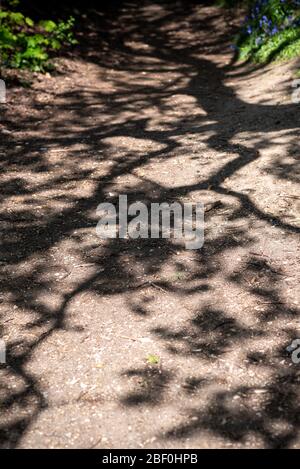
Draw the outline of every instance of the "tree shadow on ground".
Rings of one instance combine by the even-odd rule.
[[[8,108],[2,121],[10,131],[0,146],[3,206],[2,212],[1,285],[4,329],[9,328],[15,312],[6,317],[7,308],[25,310],[26,322],[17,324],[8,348],[8,364],[2,368],[1,407],[4,411],[1,432],[2,447],[16,447],[27,430],[47,405],[38,380],[28,369],[39,346],[57,330],[73,330],[77,335],[82,332],[68,322],[66,311],[72,300],[83,292],[112,296],[138,292],[151,283],[175,296],[208,293],[218,302],[215,278],[221,273],[225,281],[250,298],[253,306],[264,301],[263,314],[258,315],[255,327],[241,321],[226,311],[221,302],[212,307],[203,302],[193,311],[185,329],[173,331],[169,325],[151,330],[171,354],[198,357],[200,363],[214,364],[234,348],[240,348],[250,340],[252,349],[249,355],[255,367],[269,368],[271,377],[265,390],[266,396],[255,411],[250,407],[256,386],[213,393],[205,409],[188,409],[186,421],[165,433],[164,438],[178,439],[207,430],[233,443],[242,441],[249,432],[258,435],[267,447],[285,447],[292,443],[299,429],[298,404],[295,392],[297,370],[289,367],[288,374],[279,360],[274,366],[263,355],[256,362],[256,340],[268,340],[273,333],[267,329],[269,319],[297,318],[299,312],[282,296],[282,278],[272,260],[265,261],[249,252],[257,240],[251,229],[253,221],[264,224],[263,237],[275,229],[284,231],[286,238],[294,240],[300,229],[284,215],[267,211],[243,190],[243,171],[260,163],[262,151],[270,147],[275,134],[284,134],[287,143],[283,148],[287,153],[296,147],[298,139],[299,113],[296,105],[265,105],[246,102],[225,82],[235,69],[216,63],[233,28],[221,28],[223,16],[215,10],[200,12],[200,7],[188,2],[150,2],[139,5],[127,2],[113,18],[107,16],[107,50],[99,50],[99,30],[86,45],[86,62],[99,65],[99,78],[104,84],[105,70],[110,70],[109,85],[105,90],[80,84],[73,90],[63,90],[45,107],[38,103],[32,104],[32,114],[14,118],[15,107]],[[193,252],[193,263],[186,281],[176,282],[158,277],[166,264],[174,259],[174,251],[184,254],[184,245],[174,245],[173,240],[108,240],[102,243],[86,236],[84,230],[94,231],[97,220],[95,214],[98,203],[107,200],[114,203],[125,190],[130,201],[182,201],[203,193],[210,200],[222,199],[222,206],[206,214],[206,240],[203,249]],[[187,137],[198,142],[196,158],[205,159],[204,153],[214,152],[207,169],[197,180],[171,187],[140,173],[150,164],[161,166],[175,157],[186,156],[186,166],[191,162]],[[158,372],[141,369],[124,371],[124,376],[143,378],[146,384],[141,392],[130,393],[121,399],[123,405],[159,405],[173,376],[171,371]],[[69,271],[58,254],[66,241],[79,266],[88,262],[93,268],[83,281],[68,281]],[[277,156],[268,168],[275,178],[298,182],[294,161],[286,163],[283,156]],[[238,248],[246,249],[247,254],[232,274],[223,273],[222,258]],[[212,382],[208,377],[187,376],[184,386],[194,391],[203,389]],[[278,346],[278,356],[281,360],[286,341],[293,338],[291,330],[287,329]],[[129,300],[133,313],[147,317],[145,305]],[[214,216],[224,216],[228,229],[217,231]],[[172,102],[174,95],[187,97],[193,103],[186,106]],[[235,408],[231,403],[233,395],[242,395],[244,408]],[[56,297],[55,305],[50,305],[44,298],[50,292]],[[47,118],[47,130],[39,133],[39,124]],[[289,429],[278,431],[275,424],[282,421]],[[240,134],[248,134],[246,143],[236,142]],[[234,176],[239,182],[227,183]],[[145,142],[141,151],[137,142]]]

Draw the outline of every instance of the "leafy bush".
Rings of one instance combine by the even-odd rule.
[[[240,59],[245,59],[252,58],[259,62],[266,62],[276,58],[289,58],[300,55],[300,0],[257,0],[251,5],[249,14],[246,19],[236,43],[239,50]]]
[[[64,45],[76,43],[72,31],[74,24],[74,18],[70,17],[67,21],[63,21],[55,22],[51,20],[41,21],[36,23],[30,18],[19,12],[14,11],[10,8],[0,10],[0,55],[1,64],[7,67],[16,68],[27,68],[33,71],[44,71],[52,67],[51,61],[49,59],[52,54],[57,51]],[[16,2],[9,2],[12,4],[16,5]]]

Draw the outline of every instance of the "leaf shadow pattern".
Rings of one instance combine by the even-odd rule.
[[[252,387],[235,389],[231,391],[217,393],[212,397],[210,407],[204,411],[192,410],[188,419],[189,423],[173,428],[163,437],[168,438],[185,438],[196,432],[208,430],[234,442],[242,442],[249,434],[253,433],[262,436],[264,446],[275,449],[288,447],[295,439],[299,421],[298,415],[299,407],[297,396],[298,379],[292,373],[277,378],[269,388],[263,390],[265,398],[259,407],[259,412],[254,411],[247,401],[256,390]],[[242,397],[242,405],[236,405],[234,399],[239,393]],[[278,423],[284,423],[283,428],[278,427]]]
[[[137,369],[133,369],[128,371],[124,374],[126,377],[136,381],[135,388],[138,388],[133,392],[129,392],[126,396],[122,398],[122,404],[126,406],[151,405],[152,406],[160,404],[164,389],[171,380],[172,376],[170,372],[163,371],[159,368],[147,367],[149,368]]]
[[[229,347],[241,347],[244,341],[268,337],[267,321],[273,316],[297,317],[298,311],[286,304],[280,293],[280,274],[268,273],[264,281],[267,285],[250,286],[243,278],[243,268],[226,280],[256,301],[262,298],[272,302],[255,327],[245,325],[224,310],[214,282],[222,270],[222,256],[238,248],[249,250],[255,241],[253,233],[248,230],[251,219],[281,230],[292,239],[299,234],[299,228],[278,214],[267,212],[246,193],[227,181],[261,161],[260,151],[269,148],[272,134],[283,132],[292,147],[298,144],[299,109],[293,104],[269,105],[244,102],[225,82],[236,65],[221,66],[209,58],[208,50],[221,55],[231,29],[219,29],[224,17],[214,9],[199,13],[201,6],[190,2],[150,2],[143,4],[124,2],[124,8],[105,18],[106,28],[103,37],[96,18],[91,24],[97,34],[88,38],[80,51],[88,63],[98,66],[102,85],[108,72],[112,89],[80,84],[74,89],[63,89],[46,107],[36,102],[32,107],[32,115],[15,120],[14,109],[8,109],[2,121],[10,131],[1,144],[1,172],[5,182],[0,184],[4,202],[2,211],[1,289],[4,306],[4,329],[9,328],[5,314],[6,309],[16,307],[26,312],[26,322],[16,325],[23,339],[9,341],[7,366],[1,368],[3,379],[0,404],[5,413],[0,429],[2,447],[17,447],[30,426],[48,405],[38,380],[28,369],[39,346],[57,331],[73,330],[78,335],[83,331],[69,324],[67,310],[72,301],[84,292],[110,296],[134,294],[144,288],[143,276],[176,297],[188,297],[194,294],[210,294],[220,303],[213,308],[203,302],[188,321],[188,330],[173,331],[168,324],[151,330],[171,354],[189,357],[197,350],[201,361],[209,363],[225,356]],[[95,208],[103,200],[115,202],[124,189],[132,201],[180,201],[197,193],[210,192],[214,198],[221,198],[229,224],[244,219],[246,227],[216,234],[209,233],[203,249],[194,253],[195,268],[190,271],[187,283],[155,279],[174,256],[174,245],[171,240],[109,240],[104,245],[88,240],[82,232],[95,229]],[[281,368],[271,368],[273,378],[267,389],[269,400],[262,405],[260,418],[249,409],[236,411],[225,404],[234,391],[216,393],[204,413],[194,409],[196,419],[168,432],[168,438],[178,438],[207,429],[232,442],[241,441],[247,432],[256,432],[269,447],[284,447],[291,443],[299,426],[294,390],[293,369],[284,396],[278,376]],[[195,181],[181,183],[173,187],[157,178],[150,179],[138,173],[150,164],[162,166],[178,155],[189,154],[190,148],[185,140],[187,136],[205,144],[207,152],[225,152],[227,156],[214,156],[211,167]],[[124,376],[144,378],[147,391],[123,397],[122,405],[143,405],[158,406],[173,376],[168,370],[144,375],[145,370],[124,371]],[[66,240],[78,263],[92,263],[93,271],[82,280],[59,283],[50,269],[62,269],[60,253]],[[277,436],[271,427],[279,405],[285,398],[285,407],[281,415],[292,429]],[[174,95],[190,98],[195,105],[192,112],[174,113],[174,105],[168,103]],[[276,178],[292,181],[295,176],[293,168],[283,165],[278,173],[278,158],[270,168]],[[133,314],[148,317],[139,303],[128,300]],[[245,144],[233,142],[239,133],[253,135],[253,142]],[[249,254],[248,270],[269,270],[265,264],[255,265]],[[117,185],[123,176],[134,179],[128,187]],[[56,298],[55,307],[43,299],[48,292]],[[107,44],[106,53],[98,49],[104,36]],[[159,117],[160,126],[153,124],[153,108]],[[184,382],[197,383],[199,378],[190,375]],[[14,196],[22,201],[6,209]],[[42,120],[47,120],[47,130],[39,131]],[[141,141],[149,143],[141,151],[137,145]],[[122,146],[122,139],[127,139],[133,144]],[[63,157],[56,152],[60,149],[67,150]],[[199,379],[204,388],[211,382]],[[160,73],[160,82],[150,79]],[[183,246],[176,246],[176,251],[183,252]]]

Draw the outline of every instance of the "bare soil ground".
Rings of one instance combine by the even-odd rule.
[[[79,56],[60,61],[59,74],[36,76],[30,89],[9,85],[7,106],[1,106],[1,299],[1,335],[8,345],[7,364],[1,366],[1,448],[189,448],[300,447],[300,365],[293,364],[286,348],[299,334],[299,141],[300,105],[291,104],[292,64],[278,64],[262,68],[238,64],[232,60],[231,35],[239,21],[217,8],[175,2],[126,3],[110,17],[96,12],[87,22]],[[119,194],[128,194],[129,201],[203,202],[206,206],[204,247],[189,252],[179,240],[101,240],[96,236],[97,205],[104,201],[116,202]],[[147,364],[148,353],[159,357],[159,364]]]

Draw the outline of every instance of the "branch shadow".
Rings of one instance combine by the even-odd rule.
[[[284,231],[287,238],[298,236],[300,228],[281,215],[268,213],[243,191],[243,173],[261,162],[261,152],[270,147],[274,133],[283,133],[294,152],[298,141],[299,115],[297,106],[290,104],[268,105],[245,102],[225,81],[236,68],[218,63],[234,27],[221,28],[223,13],[209,8],[202,14],[195,2],[150,2],[140,4],[124,2],[123,8],[101,19],[106,25],[104,37],[96,20],[91,26],[97,33],[84,42],[80,54],[85,54],[86,63],[99,66],[99,81],[112,67],[109,86],[103,90],[97,86],[62,90],[46,108],[33,102],[31,115],[15,117],[15,108],[8,106],[2,121],[11,132],[0,143],[0,171],[3,176],[2,191],[1,299],[3,306],[4,330],[8,329],[13,315],[6,320],[6,309],[16,307],[26,311],[26,323],[17,325],[17,331],[27,340],[9,342],[7,365],[2,367],[1,406],[4,411],[4,423],[0,426],[1,448],[17,447],[31,425],[48,405],[37,380],[27,369],[37,348],[57,330],[71,330],[80,335],[81,331],[69,324],[65,314],[71,301],[83,292],[92,292],[99,297],[134,294],[152,282],[175,297],[210,294],[219,304],[213,307],[203,303],[193,311],[185,329],[174,331],[168,324],[149,331],[165,345],[167,353],[186,357],[199,356],[199,363],[214,363],[234,349],[252,340],[254,366],[269,368],[273,378],[266,388],[267,399],[260,404],[259,415],[251,409],[251,400],[256,388],[251,386],[213,394],[205,411],[195,408],[181,425],[168,431],[164,438],[176,439],[207,430],[233,443],[242,441],[249,432],[259,435],[267,447],[285,447],[292,443],[299,428],[298,406],[295,394],[296,369],[290,369],[288,377],[280,377],[282,365],[271,366],[262,355],[263,364],[257,359],[255,343],[270,338],[268,323],[272,318],[298,318],[298,310],[289,306],[281,293],[282,277],[272,263],[253,257],[249,252],[256,239],[250,228],[253,220]],[[116,202],[125,189],[129,200],[179,202],[198,193],[209,194],[211,200],[222,198],[222,205],[206,215],[206,242],[202,249],[193,253],[194,264],[187,281],[176,281],[159,278],[164,268],[174,257],[173,240],[128,240],[112,239],[102,243],[86,239],[85,230],[94,230],[96,224],[95,211],[100,201]],[[158,178],[148,179],[138,172],[150,164],[163,165],[177,155],[185,154],[189,165],[189,147],[184,140],[188,137],[206,145],[206,152],[214,152],[214,157],[198,180],[171,187]],[[125,395],[120,401],[123,406],[159,406],[174,377],[173,372],[138,369],[124,370],[123,377],[142,379],[145,389]],[[220,273],[228,283],[249,296],[256,305],[262,300],[269,302],[254,327],[242,322],[223,308],[220,295],[214,282]],[[82,281],[70,280],[68,266],[60,262],[59,251],[66,240],[78,264],[90,263],[94,269]],[[277,156],[268,169],[277,180],[296,181],[296,166],[284,164],[284,157]],[[222,269],[222,257],[239,248],[249,251],[246,262],[228,276]],[[184,385],[197,395],[211,383],[207,377],[187,376]],[[135,301],[128,301],[133,314],[146,318],[151,308],[151,300],[146,306]],[[180,111],[172,101],[174,94],[192,99],[193,106]],[[231,230],[214,232],[214,216],[224,215]],[[244,409],[231,407],[228,403],[235,394],[244,394]],[[278,433],[271,425],[279,419],[287,423],[290,429]],[[44,299],[45,292],[58,298],[56,306],[50,306]],[[244,144],[234,142],[244,132],[254,139]],[[287,331],[278,348],[280,355],[291,332]],[[233,176],[242,179],[235,189],[228,182]],[[40,122],[46,120],[46,131],[39,132]],[[184,253],[183,245],[175,245],[176,251]],[[261,275],[258,283],[252,282],[252,276]],[[138,142],[146,142],[145,147],[139,149]],[[236,222],[242,220],[246,226],[236,226]],[[160,122],[156,126],[153,110]],[[124,186],[117,184],[125,176]]]

